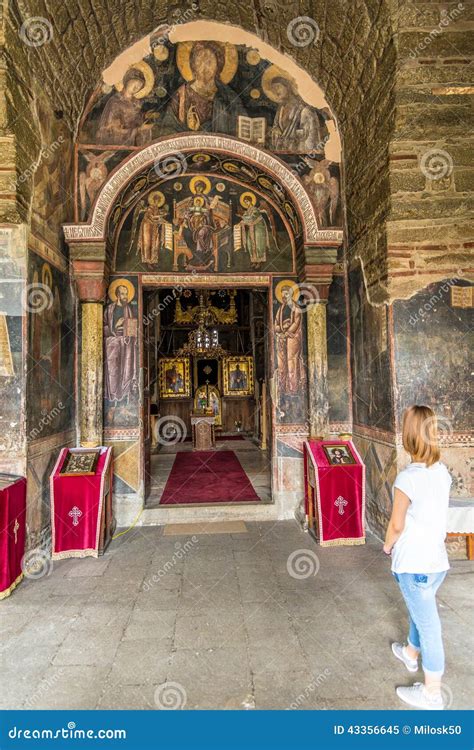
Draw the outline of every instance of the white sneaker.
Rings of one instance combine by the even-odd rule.
[[[427,691],[422,683],[416,682],[412,687],[396,687],[396,693],[400,699],[407,704],[416,708],[428,710],[443,710],[444,708],[443,700],[441,695],[432,695]]]
[[[405,664],[406,667],[409,672],[413,673],[418,671],[418,659],[412,659],[406,654],[404,645],[400,643],[394,642],[391,646],[393,654],[401,661]]]

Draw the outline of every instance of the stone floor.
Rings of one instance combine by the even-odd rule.
[[[366,546],[321,549],[292,522],[248,524],[242,533],[164,535],[162,527],[140,528],[117,537],[103,558],[54,562],[48,575],[36,580],[25,580],[10,598],[0,603],[2,708],[153,709],[164,707],[253,709],[277,708],[328,709],[361,708],[403,708],[394,694],[395,685],[412,683],[413,677],[390,654],[390,640],[404,638],[406,623],[404,606],[379,542],[371,538]],[[473,685],[469,654],[473,651],[472,602],[473,564],[456,560],[439,596],[447,652],[446,695],[452,708],[469,708]]]
[[[223,439],[216,441],[216,450],[230,450],[235,452],[256,493],[262,502],[267,503],[271,502],[271,479],[270,475],[271,463],[267,452],[263,452],[249,439],[245,437],[241,440],[227,440]],[[184,442],[169,446],[162,446],[159,452],[151,455],[151,490],[147,502],[147,508],[155,508],[159,506],[162,495],[178,452],[192,451],[192,442]],[[193,502],[193,507],[199,505]]]

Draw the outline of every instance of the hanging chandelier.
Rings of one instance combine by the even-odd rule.
[[[177,351],[177,356],[204,356],[211,359],[217,358],[218,359],[225,357],[228,353],[220,346],[219,341],[218,332],[216,328],[210,329],[208,326],[208,316],[202,292],[200,292],[199,299],[198,326],[189,333],[187,342]]]

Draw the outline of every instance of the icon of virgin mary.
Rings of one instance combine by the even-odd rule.
[[[238,62],[237,49],[232,45],[224,45],[211,41],[200,41],[194,43],[186,42],[179,44],[177,52],[177,65],[185,81],[174,93],[165,119],[168,127],[175,131],[207,131],[235,135],[237,131],[237,117],[246,113],[238,94],[228,84],[235,74]]]

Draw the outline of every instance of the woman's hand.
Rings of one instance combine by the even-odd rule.
[[[384,544],[383,549],[383,551],[385,554],[390,556],[393,548],[386,544]]]

